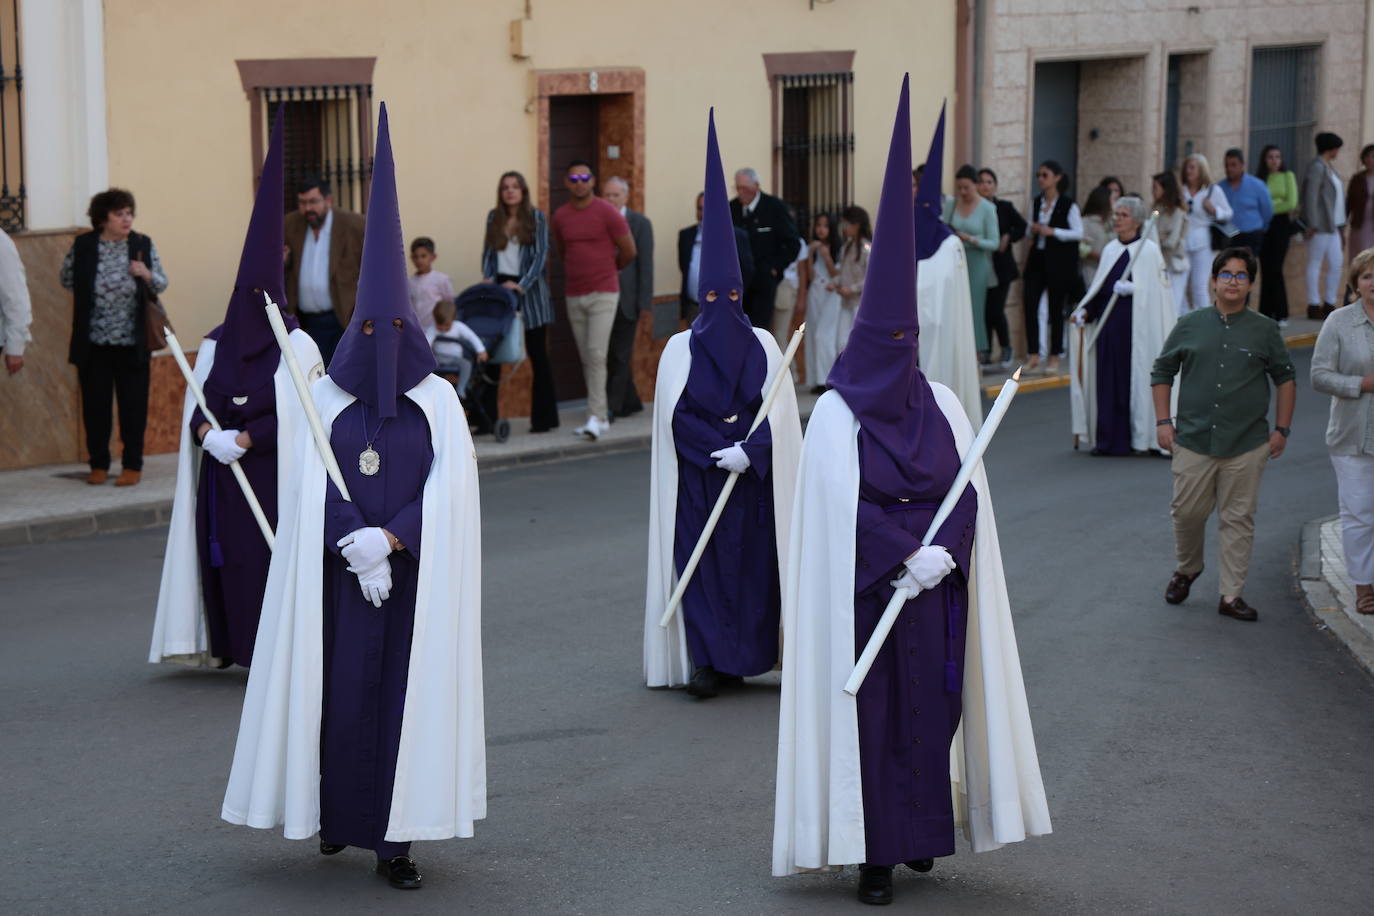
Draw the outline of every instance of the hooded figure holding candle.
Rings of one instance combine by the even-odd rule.
[[[476,462],[464,415],[452,386],[432,374],[434,359],[410,306],[386,105],[381,107],[357,305],[325,376],[312,385],[313,402],[349,492],[342,494],[330,479],[315,443],[302,434],[295,449],[303,465],[298,505],[281,524],[222,817],[260,829],[282,825],[288,839],[319,835],[320,853],[333,856],[350,846],[376,851],[377,871],[398,888],[419,888],[422,879],[409,853],[410,841],[471,836],[486,807],[480,620],[480,537]]]
[[[955,851],[954,827],[962,823],[976,852],[1050,832],[1050,826],[1021,677],[987,480],[980,468],[927,547],[921,538],[952,485],[974,433],[959,401],[946,386],[928,381],[919,367],[913,227],[909,208],[910,136],[907,81],[903,81],[865,288],[849,343],[829,376],[830,391],[819,399],[806,430],[784,582],[784,650],[773,868],[775,876],[860,863],[859,898],[868,903],[891,902],[893,866],[904,863],[921,872]],[[858,657],[898,584],[914,592],[855,698],[842,691]]]
[[[742,308],[743,285],[712,112],[708,125],[698,298],[702,310],[690,329],[671,337],[660,359],[654,404],[648,569],[645,615],[644,672],[649,687],[686,685],[689,693],[701,699],[715,696],[721,684],[773,670],[778,660],[780,592],[779,557],[785,556],[801,434],[794,388],[784,383],[761,425],[750,434],[770,381],[787,369],[771,333],[752,327]],[[665,628],[658,622],[732,471],[740,475],[676,613]]]
[[[306,422],[278,344],[262,308],[262,291],[281,299],[284,282],[282,253],[283,143],[280,111],[274,126],[225,319],[200,344],[193,374],[222,430],[214,430],[189,389],[185,395],[178,472],[149,661],[250,666],[271,555],[270,548],[230,467],[237,460],[270,526],[275,527],[287,503],[295,499],[294,435]],[[322,372],[320,352],[314,342],[289,317],[290,339],[299,363],[317,376]]]

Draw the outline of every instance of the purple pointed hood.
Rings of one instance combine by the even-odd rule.
[[[690,340],[692,357],[686,389],[692,399],[719,418],[736,415],[758,397],[767,375],[767,357],[742,309],[743,283],[712,110],[708,122],[699,277],[697,296],[701,311],[693,323]]]
[[[263,308],[262,292],[266,291],[276,303],[284,303],[284,246],[282,110],[279,106],[273,129],[243,247],[235,284],[223,323],[206,335],[217,342],[213,364],[205,386],[226,396],[242,396],[259,389],[271,379],[280,362],[280,350]],[[296,318],[284,315],[289,330],[297,327]]]
[[[942,184],[945,123],[945,103],[942,107],[924,167],[923,178],[915,202],[916,259],[919,261],[931,257],[953,230],[941,220],[943,207]]]
[[[437,368],[434,357],[410,304],[407,280],[406,257],[396,191],[395,172],[386,105],[381,103],[356,305],[350,322],[329,365],[328,374],[336,385],[377,410],[379,417],[396,416],[398,399]]]
[[[909,219],[911,159],[908,75],[902,85],[861,300],[851,334],[828,378],[828,384],[837,390],[860,423],[859,438],[863,478],[893,497],[929,493],[933,482],[948,479],[950,461],[957,472],[958,462],[951,431],[918,364],[918,330],[913,220]]]

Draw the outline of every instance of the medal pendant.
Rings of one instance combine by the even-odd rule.
[[[232,398],[233,404],[237,406],[242,406],[247,403],[249,397],[245,396],[236,396]]]
[[[359,471],[365,476],[373,476],[377,474],[380,468],[380,454],[370,447],[359,453],[358,463]]]

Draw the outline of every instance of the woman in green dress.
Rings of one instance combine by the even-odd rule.
[[[970,165],[964,165],[955,173],[955,198],[946,202],[943,218],[964,244],[973,310],[974,327],[980,363],[988,363],[990,349],[985,319],[986,290],[998,283],[992,268],[992,253],[999,245],[999,233],[997,211],[993,204],[979,195],[977,188],[977,171]]]

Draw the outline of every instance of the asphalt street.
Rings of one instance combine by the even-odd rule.
[[[161,668],[145,662],[165,533],[152,531],[0,551],[0,836],[0,911],[7,913],[464,913],[831,913],[855,910],[853,873],[774,879],[769,873],[778,689],[775,675],[706,702],[643,687],[640,669],[648,474],[647,452],[487,474],[483,479],[484,625],[490,812],[472,840],[415,844],[426,888],[403,895],[372,874],[372,855],[354,850],[326,860],[308,843],[219,821],[246,673]],[[1306,385],[1307,355],[1299,352],[1299,413],[1289,451],[1266,470],[1247,600],[1262,614],[1257,625],[1218,616],[1215,567],[1204,573],[1185,606],[1166,606],[1161,594],[1172,567],[1168,461],[1145,458],[1100,459],[1070,450],[1067,390],[1029,394],[1013,405],[987,461],[1054,834],[1000,851],[941,859],[929,876],[898,869],[897,910],[947,913],[1368,913],[1374,893],[1374,684],[1304,612],[1294,584],[1295,549],[1303,522],[1334,511],[1334,482],[1322,437],[1327,403]]]

